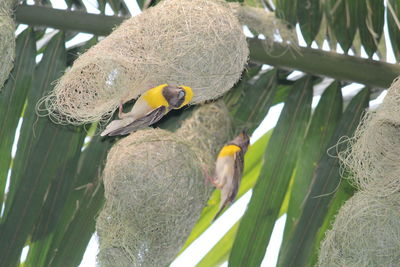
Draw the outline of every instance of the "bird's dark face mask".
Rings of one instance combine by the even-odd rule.
[[[186,94],[186,93],[183,89],[179,87],[177,88],[173,88],[169,87],[167,90],[163,90],[163,94],[169,103],[171,107],[176,109],[181,107],[185,100]]]
[[[250,145],[250,139],[246,132],[243,131],[239,136],[240,144],[241,149],[246,153],[249,145]]]

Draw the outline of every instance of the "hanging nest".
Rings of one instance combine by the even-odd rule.
[[[160,266],[165,265],[174,258],[180,247],[185,241],[207,200],[209,189],[204,182],[201,166],[196,164],[197,157],[188,144],[169,132],[161,130],[143,130],[130,135],[123,139],[112,148],[108,156],[104,174],[104,180],[106,204],[97,220],[97,232],[99,236],[100,248],[98,259],[101,266]]]
[[[190,118],[186,119],[176,133],[189,141],[190,141],[193,147],[206,151],[212,155],[217,155],[222,146],[226,141],[231,139],[235,134],[234,130],[231,124],[231,121],[228,110],[223,100],[218,100],[217,102],[197,107]]]
[[[175,133],[157,129],[148,129],[139,131],[130,135],[116,143],[109,153],[103,175],[106,201],[105,206],[98,217],[96,226],[100,244],[98,259],[100,266],[161,266],[169,264],[174,258],[186,240],[206,203],[212,189],[205,181],[204,170],[210,171],[214,166],[217,150],[231,138],[229,120],[223,108],[217,104],[203,105],[195,111],[192,117],[184,121],[182,127]],[[199,114],[212,115],[206,118]]]
[[[326,237],[322,244],[320,252],[318,266],[342,267],[353,266],[361,267],[374,266],[398,266],[400,259],[400,194],[398,193],[388,198],[378,197],[374,197],[364,192],[359,192],[346,202],[339,212],[333,225],[333,229],[327,232]]]
[[[374,112],[370,112],[366,115],[356,131],[354,139],[350,139],[350,148],[339,155],[345,168],[349,171],[355,184],[358,188],[380,196],[388,195],[400,191],[400,125],[400,82],[396,81],[392,85],[384,101],[378,109]]]
[[[0,56],[1,60],[0,69],[0,89],[2,88],[10,73],[13,67],[13,63],[15,55],[15,37],[14,33],[15,29],[15,24],[11,16],[11,10],[14,0],[2,0],[2,3],[0,3]]]
[[[296,52],[298,49],[298,42],[296,33],[292,27],[288,23],[283,20],[276,18],[275,13],[264,9],[246,6],[242,6],[237,3],[231,3],[230,5],[234,11],[236,16],[241,24],[248,26],[250,30],[254,31],[258,34],[264,35],[265,39],[263,43],[265,49],[267,53],[272,53],[273,49],[273,42],[279,42],[283,45],[287,46],[288,49],[293,48]]]
[[[126,21],[107,37],[78,58],[70,70],[60,79],[53,93],[42,100],[46,111],[59,123],[81,124],[109,118],[120,102],[136,98],[145,91],[160,84],[183,85],[191,87],[195,93],[191,103],[198,103],[219,97],[237,82],[246,63],[249,52],[242,28],[229,5],[219,0],[167,0]]]

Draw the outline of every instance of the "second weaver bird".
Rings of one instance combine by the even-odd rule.
[[[140,96],[135,103],[132,109],[129,113],[122,113],[122,104],[120,104],[119,111],[119,116],[120,120],[115,120],[111,122],[101,134],[101,136],[107,136],[125,135],[144,127],[151,125],[158,121],[172,109],[179,109],[188,104],[191,100],[193,96],[193,92],[191,88],[187,86],[171,86],[167,84],[162,84],[147,91]]]
[[[219,210],[217,214],[215,215],[214,220],[219,216],[222,211],[229,203],[233,202],[238,192],[244,166],[244,156],[247,151],[250,141],[249,137],[244,131],[235,138],[224,146],[220,151],[216,160],[215,173],[214,178],[209,178],[211,182],[216,188],[221,190],[221,196]]]

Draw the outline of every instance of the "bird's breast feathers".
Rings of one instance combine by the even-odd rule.
[[[218,156],[218,158],[223,157],[229,156],[233,156],[242,149],[239,146],[235,145],[225,145],[221,150]]]
[[[164,97],[162,92],[165,87],[169,85],[166,84],[162,84],[149,90],[141,96],[143,96],[143,98],[151,108],[155,109],[161,106],[163,106],[168,107],[169,105],[168,101]]]

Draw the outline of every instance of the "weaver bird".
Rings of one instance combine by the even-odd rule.
[[[249,137],[244,131],[235,138],[224,146],[219,153],[216,161],[215,174],[213,178],[207,177],[216,188],[221,190],[221,196],[219,210],[213,220],[214,221],[220,214],[224,208],[234,200],[238,192],[244,166],[244,157],[249,145]]]
[[[188,104],[191,100],[193,96],[193,92],[191,88],[186,86],[170,86],[167,84],[162,84],[147,91],[140,96],[135,103],[132,109],[129,113],[122,113],[122,102],[119,107],[119,116],[120,120],[115,120],[111,122],[101,134],[101,136],[109,136],[124,135],[139,129],[153,124],[158,121],[172,109],[178,109]]]

